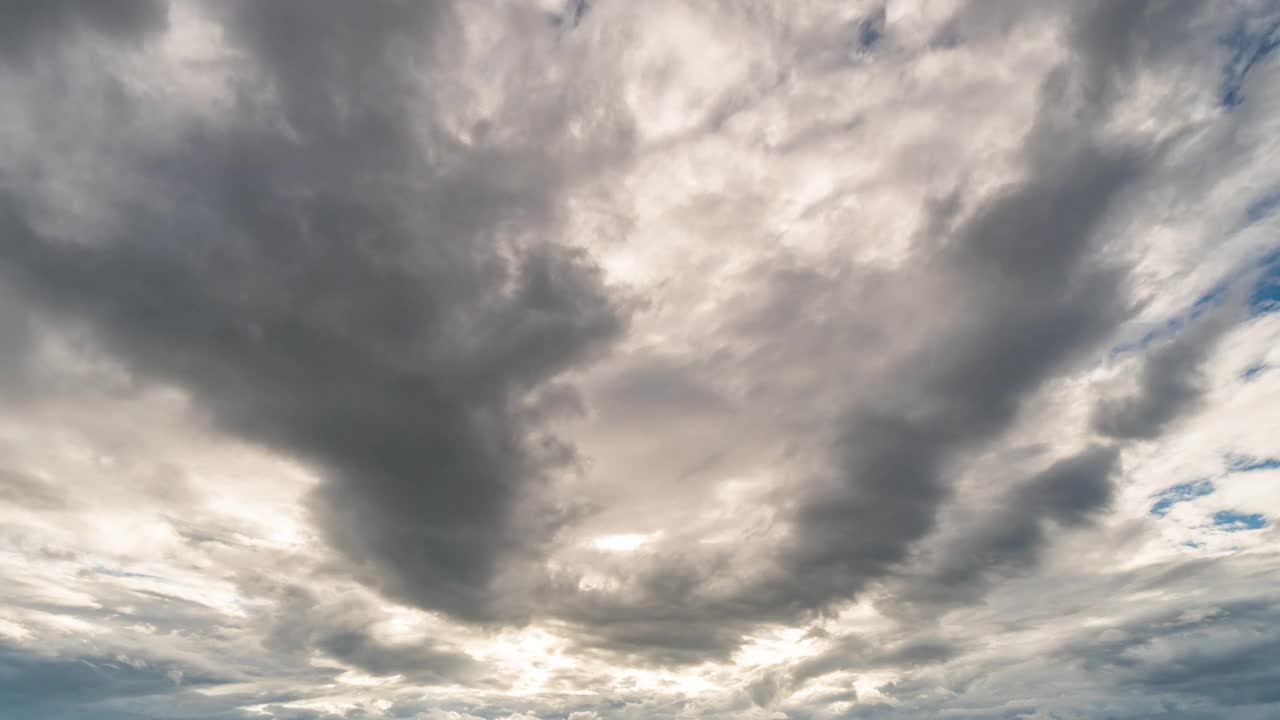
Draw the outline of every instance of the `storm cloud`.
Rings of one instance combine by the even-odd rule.
[[[248,115],[220,128],[183,128],[173,143],[119,169],[130,181],[160,185],[191,202],[174,207],[165,197],[140,197],[123,209],[124,227],[94,243],[42,235],[12,195],[5,216],[5,271],[27,288],[40,309],[73,316],[142,377],[174,382],[193,394],[226,431],[286,450],[315,463],[328,480],[313,495],[314,512],[331,541],[396,594],[470,618],[488,617],[495,600],[487,589],[505,556],[534,551],[557,524],[557,508],[531,505],[515,516],[519,502],[536,502],[536,478],[549,462],[519,418],[522,397],[615,335],[622,322],[588,257],[554,241],[554,168],[539,163],[545,137],[520,138],[520,147],[465,148],[447,142],[430,148],[446,157],[434,165],[421,159],[421,150],[410,103],[433,98],[404,96],[415,57],[429,52],[438,12],[426,4],[376,3],[360,10],[341,2],[326,11],[306,3],[242,3],[228,8],[227,35],[245,46],[276,89],[279,119]],[[316,42],[300,45],[282,40],[303,25]],[[406,56],[397,58],[395,36],[403,36]]]

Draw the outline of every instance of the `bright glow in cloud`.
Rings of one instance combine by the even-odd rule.
[[[627,552],[636,550],[648,543],[651,539],[649,535],[641,534],[615,534],[596,537],[591,540],[591,547],[601,551],[616,552]]]

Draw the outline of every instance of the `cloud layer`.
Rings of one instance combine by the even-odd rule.
[[[45,2],[0,10],[0,216],[0,609],[0,704],[28,718],[602,719],[621,718],[1264,718],[1280,709],[1280,563],[1275,554],[1276,267],[1278,8],[1267,2],[930,3],[308,2]]]

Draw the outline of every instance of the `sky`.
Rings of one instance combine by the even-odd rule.
[[[888,720],[1258,719],[1280,717],[1280,4],[1272,0],[683,0],[368,0],[49,0],[0,4],[0,719],[9,720]]]

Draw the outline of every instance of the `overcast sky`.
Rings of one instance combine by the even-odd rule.
[[[1280,713],[1280,2],[1266,0],[1147,1],[883,0],[421,0],[40,0],[0,3],[0,718],[18,720],[380,720],[1275,719]]]

